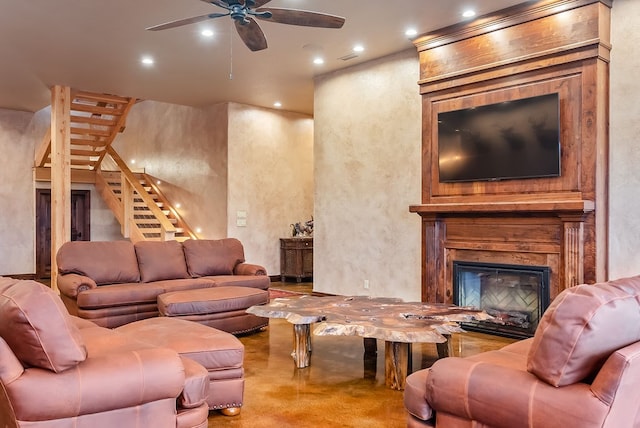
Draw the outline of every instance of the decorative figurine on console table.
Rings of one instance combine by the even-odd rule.
[[[311,219],[303,223],[299,222],[289,225],[292,227],[292,237],[313,237],[313,216]]]

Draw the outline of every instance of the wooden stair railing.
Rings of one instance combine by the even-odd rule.
[[[176,232],[175,239],[181,241],[188,239],[198,239],[196,233],[188,226],[186,222],[175,208],[171,204],[157,185],[158,179],[145,173],[140,173],[140,180],[144,187],[163,210],[163,212],[176,227]],[[154,224],[150,219],[141,219],[137,220],[138,224],[145,223]]]
[[[108,205],[115,214],[121,225],[123,236],[130,239],[134,242],[151,239],[162,240],[175,240],[177,229],[158,204],[142,185],[139,179],[129,168],[111,146],[106,150],[120,170],[120,196],[115,193],[104,176],[104,172],[100,171],[96,177],[96,186]],[[143,208],[151,214],[159,225],[159,232],[146,232],[154,234],[151,236],[145,235],[144,227],[140,227],[136,220],[136,208]]]

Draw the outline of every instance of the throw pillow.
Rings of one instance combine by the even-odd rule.
[[[245,261],[244,256],[243,247],[240,241],[234,238],[226,238],[218,240],[188,240],[183,243],[184,250],[189,272],[192,277],[197,277],[217,275],[231,275],[236,265]]]
[[[36,367],[58,372],[70,369],[86,359],[87,352],[78,328],[73,324],[71,318],[59,297],[50,289],[44,285],[33,281],[24,281],[7,278],[0,278],[0,335],[10,347],[17,358],[27,367]]]
[[[527,362],[528,371],[544,381],[556,387],[572,384],[588,378],[597,372],[611,353],[640,339],[640,276],[591,285],[581,285],[564,290],[554,300],[544,314],[535,333],[533,343],[530,349]]]
[[[162,280],[179,279],[189,278],[183,250],[181,243],[176,241],[140,241],[135,244],[135,250],[137,258],[142,282],[149,282]]]
[[[97,285],[106,284],[138,282],[140,278],[135,251],[132,243],[128,241],[72,241],[62,245],[56,256],[59,272],[63,274],[74,273],[86,276],[94,280]]]

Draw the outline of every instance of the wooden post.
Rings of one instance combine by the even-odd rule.
[[[66,242],[70,241],[71,229],[70,213],[71,209],[70,197],[71,193],[70,166],[70,117],[71,91],[69,87],[56,85],[51,88],[51,213],[51,279],[52,289],[57,292],[57,270],[56,255],[59,248]]]
[[[125,174],[121,172],[121,198],[123,210],[123,220],[121,226],[121,230],[123,237],[130,238],[131,234],[131,227],[134,217],[134,210],[133,206],[134,202],[134,191]]]

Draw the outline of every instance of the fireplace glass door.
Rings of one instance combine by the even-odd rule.
[[[542,315],[549,304],[549,268],[541,266],[525,266],[453,261],[453,272],[454,303],[460,306],[470,306],[482,309],[494,318],[489,321],[482,321],[462,324],[464,328],[471,330],[518,338],[525,338],[533,335]]]

